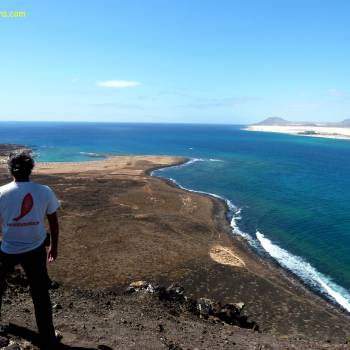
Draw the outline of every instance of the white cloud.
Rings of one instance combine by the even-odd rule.
[[[110,80],[106,81],[100,81],[95,84],[100,87],[115,88],[122,88],[133,87],[141,85],[141,83],[139,82],[134,81],[118,80]]]

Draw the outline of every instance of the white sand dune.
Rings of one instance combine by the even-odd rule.
[[[339,127],[317,126],[304,126],[288,125],[284,126],[270,125],[251,125],[243,129],[250,131],[269,132],[282,133],[305,136],[316,137],[330,138],[339,139],[350,139],[350,128],[346,127]]]

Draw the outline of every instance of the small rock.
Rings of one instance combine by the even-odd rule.
[[[176,302],[183,303],[185,302],[184,289],[183,287],[177,284],[172,284],[166,289],[160,287],[159,286],[157,290],[158,294],[160,300]]]
[[[52,309],[57,310],[58,310],[62,309],[62,305],[58,303],[54,303],[56,304],[53,304]]]
[[[215,314],[215,316],[219,318],[221,320],[229,324],[236,325],[240,325],[243,320],[243,319],[240,315],[240,310],[236,308],[237,307],[233,304],[225,304],[221,309],[220,311]]]
[[[184,293],[184,288],[181,286],[177,284],[172,284],[167,288],[167,292],[170,294],[183,295]]]
[[[237,303],[232,304],[238,309],[240,310],[238,311],[242,311],[244,309],[245,305],[245,303],[241,302]]]
[[[149,293],[154,294],[157,290],[159,287],[157,285],[153,285],[150,283],[149,283],[146,288],[146,291]]]
[[[56,341],[60,342],[63,338],[63,336],[62,332],[56,329],[55,332]]]
[[[199,315],[205,318],[208,318],[213,312],[213,307],[214,303],[212,300],[205,298],[199,298],[197,301],[197,309],[199,313]]]
[[[158,325],[159,331],[160,332],[164,332],[164,326],[161,324]]]
[[[132,287],[128,286],[125,290],[125,292],[123,293],[128,294],[132,294],[137,291],[136,290],[134,287]]]
[[[183,350],[183,349],[182,347],[178,345],[173,343],[169,343],[168,345],[167,343],[168,350]]]
[[[136,281],[131,283],[130,286],[131,287],[136,288],[134,289],[139,289],[146,288],[148,286],[148,282],[140,280],[141,281]]]
[[[140,280],[142,281],[137,281],[130,283],[130,285],[126,288],[125,293],[126,294],[131,294],[135,292],[140,291],[142,289],[146,289],[149,284],[148,282],[144,281]]]

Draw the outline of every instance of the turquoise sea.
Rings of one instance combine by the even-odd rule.
[[[185,156],[192,159],[184,165],[156,171],[154,175],[169,178],[184,188],[213,194],[226,200],[230,208],[228,218],[231,222],[233,234],[243,235],[258,253],[274,260],[324,297],[350,311],[350,141],[243,131],[240,126],[223,125],[120,124],[96,123],[0,123],[0,143],[21,143],[33,147],[39,161],[82,161],[101,158],[110,154],[157,154]]]

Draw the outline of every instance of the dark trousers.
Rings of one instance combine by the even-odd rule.
[[[8,272],[12,270],[14,266],[20,264],[23,268],[27,277],[33,302],[34,306],[37,326],[42,341],[47,342],[55,338],[55,332],[52,317],[52,308],[48,288],[48,276],[46,263],[47,259],[47,255],[44,243],[43,245],[29,252],[18,254],[6,254],[0,250],[0,311],[3,294],[6,288],[6,283],[5,279]]]

